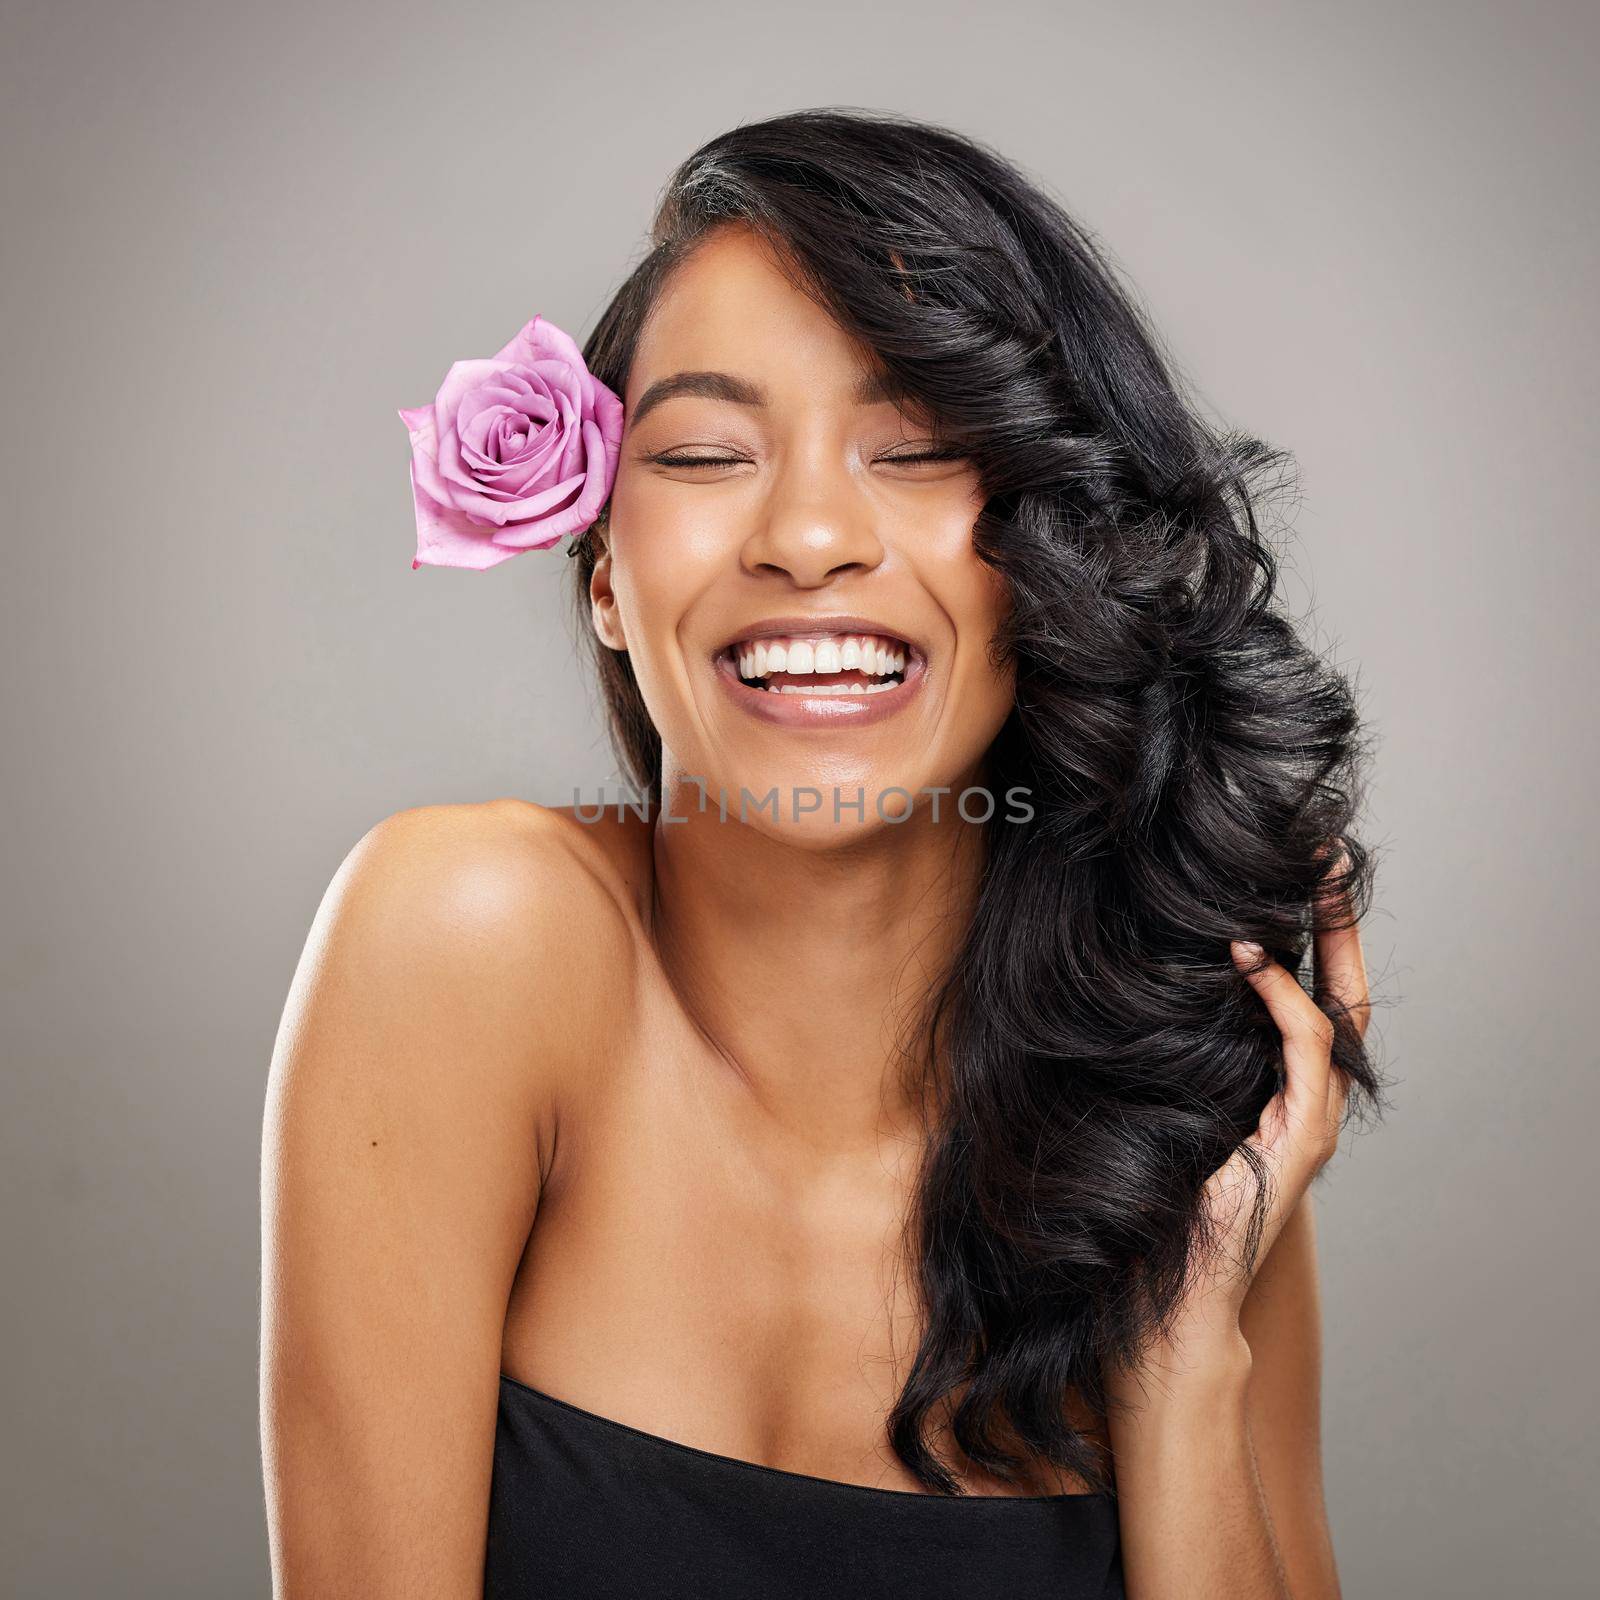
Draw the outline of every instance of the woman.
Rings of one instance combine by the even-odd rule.
[[[1319,1480],[1319,1314],[1310,1185],[1352,1107],[1381,1093],[1362,1040],[1368,1005],[1357,927],[1372,860],[1351,834],[1361,750],[1350,690],[1274,610],[1274,566],[1251,497],[1282,457],[1201,424],[1097,251],[1056,205],[992,152],[951,132],[884,115],[826,110],[783,116],[714,139],[674,174],[645,258],[606,310],[583,355],[627,419],[605,511],[569,551],[617,747],[647,804],[614,811],[502,801],[400,812],[371,831],[335,876],[297,974],[273,1066],[264,1161],[263,1433],[278,1596],[902,1595],[1331,1597],[1339,1593]],[[1295,978],[1310,953],[1315,1003]]]

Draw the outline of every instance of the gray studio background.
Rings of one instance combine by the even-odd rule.
[[[12,1596],[267,1596],[257,1425],[258,1157],[265,1070],[292,970],[327,878],[366,828],[398,808],[511,794],[561,804],[613,774],[567,634],[561,557],[533,555],[488,574],[410,568],[414,537],[399,406],[426,402],[453,358],[489,354],[537,311],[582,336],[638,251],[653,199],[675,161],[730,123],[819,103],[886,107],[946,122],[1000,146],[1107,240],[1215,411],[1297,452],[1303,475],[1289,587],[1325,648],[1356,674],[1380,750],[1367,834],[1385,858],[1367,943],[1396,1108],[1384,1127],[1349,1142],[1319,1190],[1325,1284],[1327,1494],[1348,1597],[1592,1595],[1596,1563],[1593,986],[1596,415],[1595,12],[1581,5],[907,3],[660,6],[6,3],[0,44],[4,276],[3,495],[4,1097],[0,1149],[4,1290],[0,1591]]]

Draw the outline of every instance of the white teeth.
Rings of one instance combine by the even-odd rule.
[[[900,687],[895,683],[883,682],[867,684],[860,683],[821,685],[807,685],[770,684],[766,692],[815,697],[846,694],[871,694],[884,692]]]
[[[839,635],[817,639],[766,639],[738,644],[731,649],[738,676],[746,681],[766,679],[778,675],[823,675],[856,671],[878,679],[905,673],[908,650],[894,641],[872,635]],[[765,684],[768,690],[817,694],[879,692],[898,686],[892,682],[796,686]]]

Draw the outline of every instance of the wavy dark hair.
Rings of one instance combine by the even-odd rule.
[[[988,826],[977,906],[957,961],[928,1004],[921,1059],[941,1090],[908,1220],[925,1331],[887,1424],[893,1450],[930,1492],[962,1492],[925,1435],[933,1408],[948,1402],[950,1432],[967,1458],[1008,1482],[1021,1478],[1009,1441],[1114,1493],[1113,1472],[1064,1412],[1069,1391],[1105,1414],[1105,1363],[1130,1364],[1171,1322],[1192,1272],[1214,1246],[1200,1190],[1248,1135],[1283,1079],[1278,1029],[1228,953],[1230,938],[1253,938],[1298,975],[1317,925],[1334,925],[1321,895],[1343,891],[1359,920],[1370,902],[1375,856],[1352,833],[1368,745],[1350,682],[1305,643],[1276,600],[1279,559],[1258,521],[1260,504],[1291,477],[1287,453],[1203,422],[1100,246],[1053,199],[990,148],[951,130],[885,112],[833,107],[776,116],[716,136],[677,167],[658,206],[647,252],[606,308],[583,351],[592,371],[621,395],[642,326],[670,274],[714,228],[754,229],[794,277],[977,465],[985,497],[974,545],[1010,588],[1010,612],[993,650],[1016,669],[1016,704],[985,761],[993,789],[1028,788],[1033,820]],[[599,644],[585,619],[603,517],[571,549],[580,635],[590,643],[614,742],[630,783],[659,804],[661,745],[626,657]],[[1382,1107],[1384,1084],[1359,1033],[1330,996],[1315,996],[1335,1022],[1334,1063],[1350,1082],[1347,1119]],[[1258,1158],[1249,1250],[1257,1254],[1271,1180]]]

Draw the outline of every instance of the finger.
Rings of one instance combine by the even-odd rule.
[[[1353,915],[1348,886],[1327,888],[1317,897],[1318,923],[1315,935],[1314,986],[1320,999],[1330,1000],[1349,1014],[1359,1036],[1364,1036],[1370,1016],[1370,991],[1359,927]],[[1349,857],[1341,846],[1331,877],[1341,881],[1348,871]]]
[[[1287,1124],[1292,1131],[1303,1129],[1320,1139],[1325,1128],[1331,1079],[1332,1023],[1284,966],[1266,956],[1259,945],[1235,940],[1232,946],[1235,961],[1265,1003],[1282,1036],[1286,1081],[1281,1092]]]

